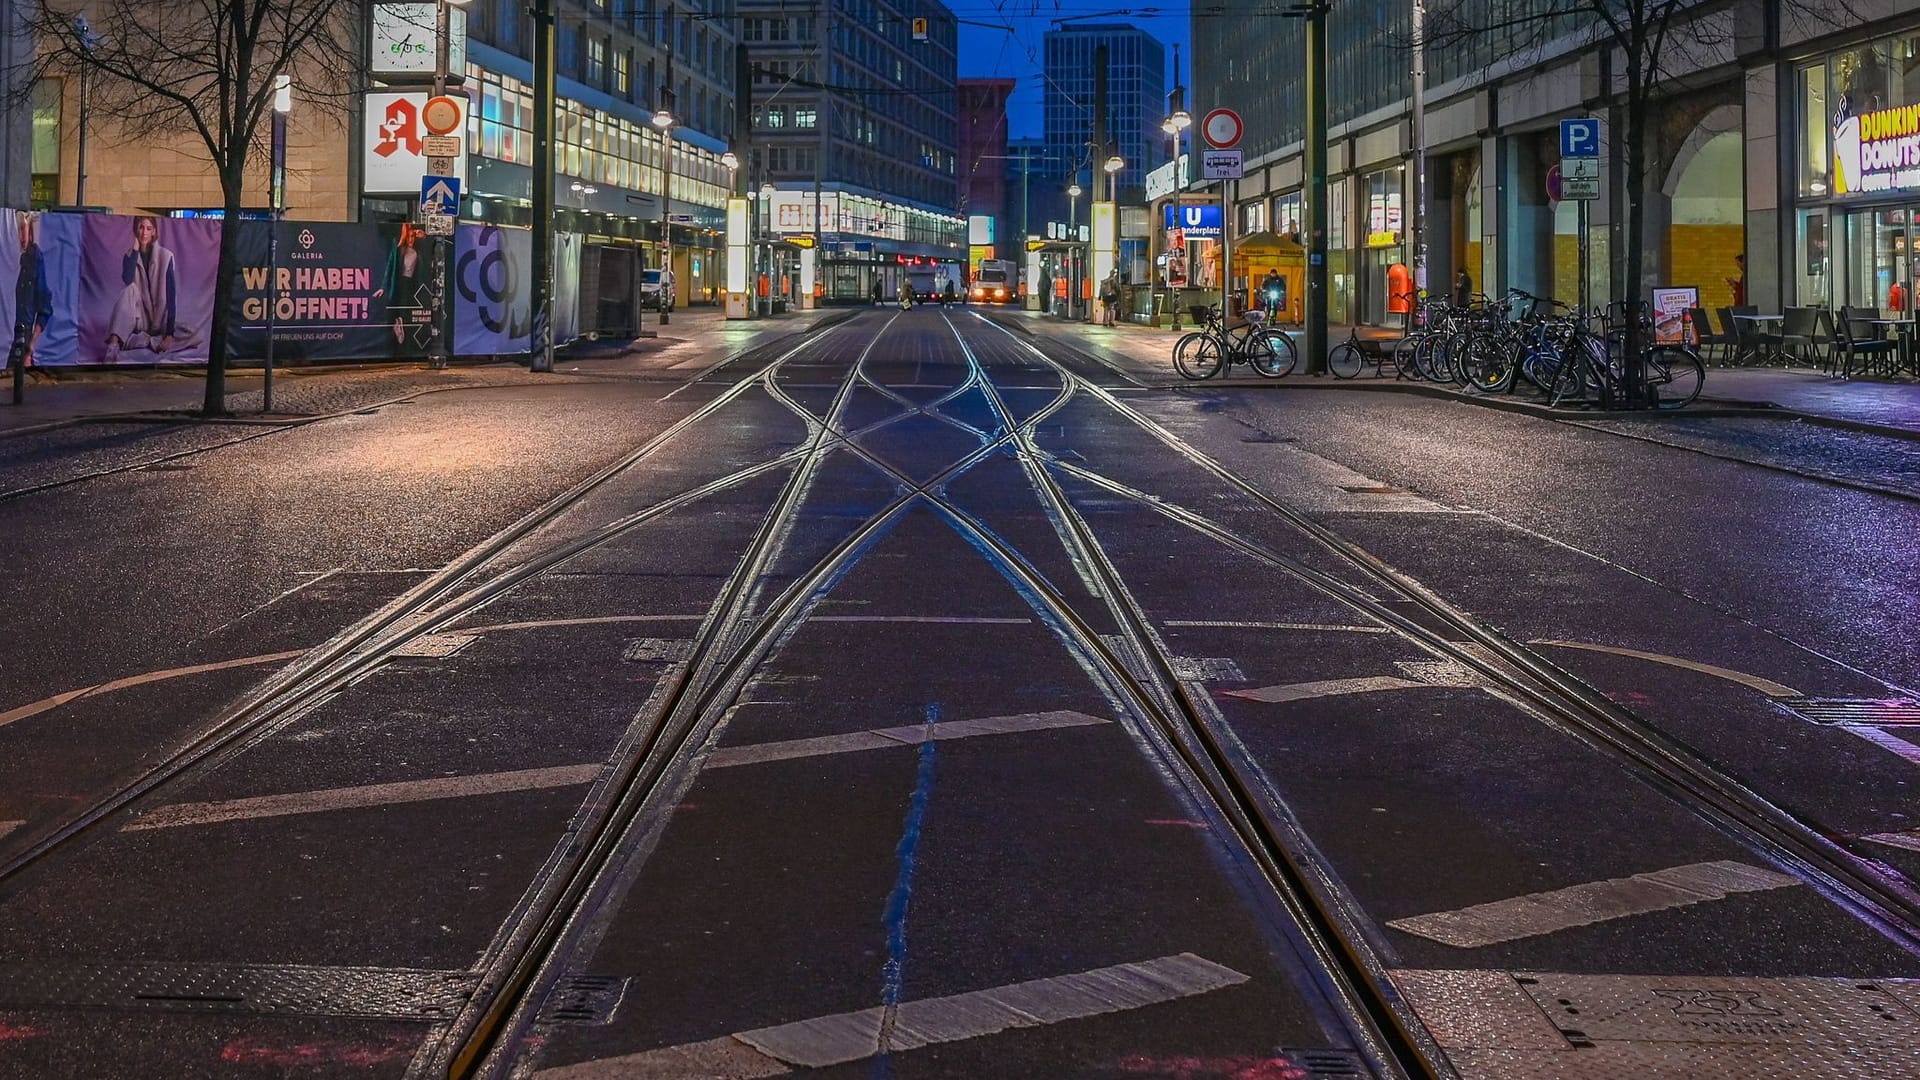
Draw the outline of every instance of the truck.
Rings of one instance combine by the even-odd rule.
[[[971,302],[1007,304],[1018,302],[1018,266],[1013,260],[989,259],[983,260],[968,292],[968,297]]]

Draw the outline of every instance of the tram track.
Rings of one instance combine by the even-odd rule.
[[[1623,767],[1757,851],[1786,866],[1911,951],[1920,953],[1920,890],[1890,867],[1856,853],[1816,824],[1773,801],[1724,770],[1696,748],[1662,732],[1551,661],[1493,631],[1403,573],[1236,474],[1127,403],[1058,366],[1062,375],[1167,447],[1276,516],[1373,583],[1407,598],[1422,612],[1459,636],[1457,640],[1435,631],[1348,583],[1240,536],[1201,515],[1072,464],[1051,458],[1050,466],[1163,514],[1284,572],[1394,630],[1429,653],[1463,665],[1514,696],[1561,729],[1613,757]],[[1046,353],[992,320],[982,320],[1043,360]]]

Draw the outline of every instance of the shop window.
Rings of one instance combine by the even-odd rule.
[[[1832,120],[1827,103],[1827,69],[1825,65],[1814,65],[1800,70],[1798,92],[1799,100],[1800,152],[1798,156],[1799,191],[1804,196],[1822,196],[1829,191],[1829,174],[1832,156],[1829,150],[1830,129]]]
[[[1800,211],[1796,231],[1796,251],[1794,273],[1796,284],[1794,296],[1798,304],[1827,306],[1832,303],[1829,269],[1830,263],[1829,212],[1823,208]]]

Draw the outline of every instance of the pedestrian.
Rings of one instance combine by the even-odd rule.
[[[1050,313],[1053,289],[1052,284],[1052,278],[1049,272],[1043,269],[1039,281],[1039,308],[1042,313]]]
[[[1103,325],[1110,327],[1115,326],[1120,295],[1118,270],[1116,268],[1102,284],[1101,297],[1103,308]]]
[[[1737,267],[1737,276],[1726,279],[1730,289],[1732,300],[1732,306],[1738,308],[1746,305],[1746,295],[1744,254],[1737,254],[1733,257]]]
[[[956,286],[953,278],[948,278],[945,284],[944,291],[942,297],[942,306],[945,307],[954,304],[958,299]]]
[[[1473,282],[1466,268],[1462,267],[1457,274],[1454,285],[1453,303],[1458,307],[1464,308],[1470,306],[1473,293]]]
[[[877,306],[883,302],[883,285],[880,278],[876,276],[873,282],[870,290],[872,303]]]

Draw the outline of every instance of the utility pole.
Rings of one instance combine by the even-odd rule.
[[[452,238],[450,233],[447,237],[433,236],[430,241],[433,258],[432,303],[428,354],[429,366],[435,370],[446,368],[448,361],[449,318],[447,288],[447,270],[451,255]],[[451,30],[451,0],[436,0],[435,64],[432,94],[437,98],[446,95],[450,76]],[[459,210],[457,199],[450,216],[457,220]],[[465,139],[465,131],[460,131],[458,137]],[[422,214],[422,225],[429,220]]]
[[[818,308],[825,250],[823,191],[824,172],[832,143],[835,109],[828,87],[831,80],[831,21],[834,0],[820,0],[815,26],[818,64],[813,81],[818,84],[818,104],[819,145],[816,149],[816,161],[814,175],[814,246],[810,249],[813,268],[813,279],[809,284],[811,294],[804,298],[803,308],[808,309]],[[801,258],[808,258],[804,250]],[[903,278],[902,288],[908,284]]]
[[[532,236],[531,371],[550,373],[553,369],[552,315],[554,222],[555,213],[553,128],[556,103],[555,69],[556,65],[554,0],[530,0],[533,25],[533,121]]]
[[[266,328],[264,347],[262,413],[272,413],[273,406],[275,346],[274,339],[278,300],[280,293],[278,278],[278,242],[285,206],[285,173],[288,116],[291,108],[291,76],[284,74],[275,75],[275,84],[270,149],[270,219],[268,227],[269,253]]]
[[[1094,47],[1094,92],[1090,168],[1092,195],[1090,202],[1090,220],[1100,202],[1112,200],[1115,178],[1105,167],[1108,156],[1107,138],[1108,132],[1107,101],[1110,53],[1108,44],[1100,43]],[[1105,320],[1104,303],[1100,298],[1103,281],[1091,282],[1092,297],[1087,309],[1088,321]],[[1084,277],[1088,270],[1099,272],[1098,263],[1089,266],[1083,251],[1082,264]],[[1093,238],[1090,232],[1088,250],[1092,247]]]
[[[1304,341],[1308,373],[1324,374],[1328,347],[1328,244],[1327,157],[1328,125],[1327,98],[1328,54],[1326,19],[1331,7],[1325,0],[1314,0],[1288,9],[1287,15],[1305,17],[1307,59],[1306,72],[1306,122],[1304,151],[1306,178],[1304,208],[1308,233]]]

